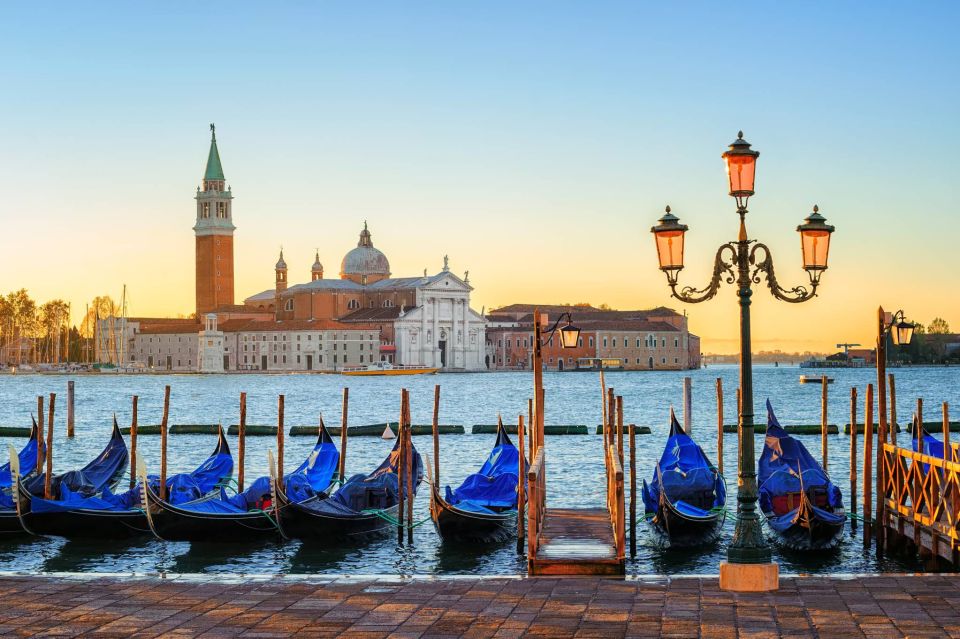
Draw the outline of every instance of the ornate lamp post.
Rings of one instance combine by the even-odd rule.
[[[678,290],[678,276],[683,267],[684,235],[688,229],[667,207],[666,213],[651,230],[656,240],[660,269],[665,272],[673,297],[688,303],[700,303],[711,299],[718,293],[721,283],[736,284],[740,310],[740,375],[741,405],[738,428],[740,443],[736,527],[727,562],[721,564],[721,588],[735,590],[771,590],[777,587],[777,566],[771,562],[771,552],[764,539],[756,505],[758,494],[754,442],[754,403],[752,383],[750,308],[753,284],[760,284],[762,275],[772,295],[779,300],[792,303],[804,302],[815,297],[823,271],[827,270],[830,239],[835,227],[827,224],[817,207],[796,230],[800,233],[804,268],[809,277],[809,288],[802,285],[787,289],[780,286],[776,278],[770,249],[765,245],[748,238],[745,223],[748,199],[754,194],[756,162],[759,155],[743,137],[741,133],[722,156],[726,162],[730,196],[734,197],[740,221],[738,240],[720,245],[715,256],[713,275],[708,285],[701,289],[685,286]]]
[[[881,557],[884,551],[886,502],[885,504],[886,478],[885,456],[883,448],[886,443],[895,443],[895,437],[887,434],[895,432],[896,424],[889,423],[887,413],[887,377],[886,373],[887,353],[887,335],[889,334],[894,345],[907,345],[911,342],[916,325],[906,319],[903,311],[899,310],[891,316],[888,324],[884,308],[878,307],[878,330],[876,350],[876,358],[879,420],[876,468],[877,468],[877,485],[876,516],[877,552]]]
[[[543,370],[542,359],[542,346],[552,343],[559,326],[560,342],[562,348],[567,349],[576,348],[578,344],[580,329],[572,324],[572,317],[569,312],[562,313],[547,332],[545,342],[543,335],[540,311],[537,307],[534,311],[533,365],[534,379],[534,419],[535,423],[530,425],[531,433],[530,441],[531,445],[530,457],[533,461],[537,451],[543,444],[544,407],[542,377]],[[566,320],[565,326],[560,327],[560,322]]]

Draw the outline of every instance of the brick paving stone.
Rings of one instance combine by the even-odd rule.
[[[497,637],[689,637],[717,639],[820,636],[826,638],[960,637],[960,575],[889,576],[850,578],[811,577],[782,579],[780,591],[772,593],[732,593],[720,591],[716,578],[648,578],[624,581],[598,578],[487,578],[387,580],[319,577],[315,580],[258,579],[247,582],[237,579],[74,577],[0,577],[0,635],[66,637],[240,637],[269,639],[285,637],[463,637],[474,639]]]

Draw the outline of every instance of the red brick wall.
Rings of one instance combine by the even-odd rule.
[[[233,241],[232,236],[209,235],[196,237],[196,262],[195,266],[196,288],[196,311],[198,316],[211,311],[220,306],[234,304]]]

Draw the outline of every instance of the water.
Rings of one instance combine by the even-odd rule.
[[[76,438],[65,438],[66,377],[34,375],[0,376],[0,425],[28,425],[38,394],[58,393],[54,464],[58,472],[81,466],[97,454],[106,442],[113,412],[122,426],[130,423],[130,395],[139,394],[139,423],[159,423],[164,385],[172,386],[170,423],[237,423],[239,392],[248,393],[248,424],[275,424],[278,393],[285,394],[286,425],[314,424],[322,411],[328,424],[340,424],[341,386],[350,384],[349,424],[356,425],[397,420],[401,387],[410,389],[413,423],[431,422],[434,384],[442,385],[440,423],[457,424],[495,423],[498,411],[508,421],[525,412],[533,381],[529,372],[396,377],[349,378],[333,375],[237,375],[77,376],[76,380]],[[293,541],[252,545],[168,543],[146,538],[125,542],[86,542],[39,538],[0,542],[0,571],[159,572],[398,574],[524,574],[526,561],[515,554],[515,541],[480,550],[442,546],[429,521],[416,529],[414,546],[399,546],[391,536],[358,547],[324,548]],[[610,373],[605,378],[624,398],[625,422],[651,426],[654,434],[637,436],[638,483],[651,475],[666,438],[668,409],[682,407],[682,377],[693,377],[693,434],[712,460],[717,456],[715,378],[723,377],[726,423],[734,423],[736,366],[715,366],[701,371]],[[604,502],[604,474],[600,435],[547,437],[549,505],[558,507],[599,506]],[[800,368],[763,366],[754,369],[757,422],[764,423],[763,401],[770,396],[782,423],[820,423],[820,385],[799,385]],[[690,551],[664,549],[643,521],[638,524],[638,556],[627,564],[628,575],[716,573],[734,529],[731,515],[716,546]],[[919,564],[891,558],[880,560],[863,548],[858,531],[833,552],[800,555],[773,550],[783,573],[856,573],[918,570]],[[587,424],[593,432],[600,419],[600,388],[597,374],[546,373],[546,423]],[[896,370],[899,421],[907,422],[918,396],[924,396],[926,421],[938,419],[941,400],[960,407],[960,368],[918,368]],[[479,467],[493,443],[494,435],[441,436],[441,481],[455,486]],[[874,369],[843,369],[828,372],[837,381],[830,385],[829,420],[841,426],[849,421],[850,386],[859,387],[858,421],[863,422],[865,387],[876,379]],[[189,471],[206,457],[216,443],[213,435],[174,435],[169,440],[169,472]],[[370,436],[350,439],[347,454],[347,474],[372,470],[392,444]],[[829,435],[829,470],[849,506],[849,435]],[[246,481],[267,473],[267,450],[276,447],[273,437],[248,437]],[[730,488],[729,508],[735,508],[737,436],[728,433],[724,440],[724,464]],[[288,471],[306,456],[315,441],[309,437],[288,437],[284,454]],[[151,473],[159,469],[159,436],[141,436],[138,447]],[[415,502],[415,521],[428,518],[428,499],[424,490]],[[800,436],[815,458],[820,458],[820,435]],[[433,454],[430,437],[413,437],[419,451]],[[862,470],[863,437],[859,437],[858,487]],[[7,442],[19,447],[23,441],[6,438]],[[236,437],[229,440],[236,455]]]

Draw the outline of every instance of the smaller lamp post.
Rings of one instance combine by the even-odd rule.
[[[560,343],[562,348],[569,349],[577,347],[579,339],[580,329],[572,324],[572,315],[568,312],[563,312],[546,332],[545,342],[542,329],[540,311],[538,307],[534,311],[533,365],[534,379],[534,423],[530,425],[530,453],[532,461],[543,443],[544,409],[542,376],[543,372],[542,355],[542,346],[551,344],[555,333],[560,332]],[[565,319],[566,323],[560,328],[560,323]]]
[[[894,345],[903,346],[910,344],[916,325],[906,319],[904,312],[900,310],[893,314],[888,324],[886,314],[881,305],[878,309],[878,331],[876,349],[876,359],[879,421],[878,430],[878,442],[876,456],[877,482],[876,516],[877,552],[880,557],[884,553],[886,511],[886,456],[883,448],[888,442],[892,444],[895,438],[887,434],[898,426],[888,421],[887,410],[887,377],[886,373],[887,355],[887,335],[889,334]],[[865,433],[865,437],[872,437],[871,433]]]

